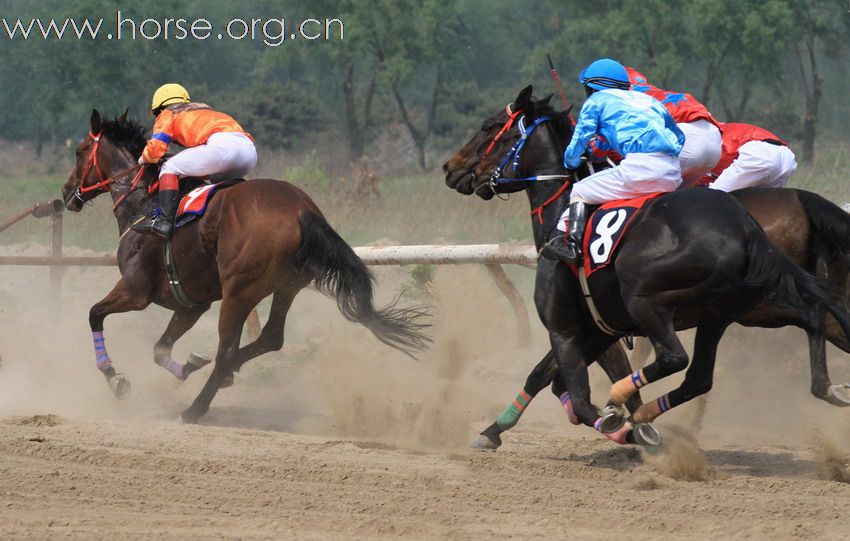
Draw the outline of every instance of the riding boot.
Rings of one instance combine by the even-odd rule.
[[[541,255],[549,259],[559,260],[567,263],[579,265],[581,261],[581,247],[585,230],[588,204],[582,201],[578,201],[570,204],[567,215],[568,225],[569,230],[566,236],[566,243],[563,235],[559,235],[549,240],[540,251]]]
[[[170,239],[172,234],[176,212],[179,204],[179,181],[176,175],[164,174],[160,179],[160,186],[158,194],[159,206],[153,213],[150,218],[132,226],[133,230],[141,232],[152,232],[166,239]]]

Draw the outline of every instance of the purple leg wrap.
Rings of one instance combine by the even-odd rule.
[[[109,369],[112,364],[112,362],[107,352],[102,331],[98,331],[92,333],[97,365],[98,369],[102,371]]]
[[[157,363],[168,371],[178,379],[178,380],[183,381],[186,379],[184,373],[184,365],[180,364],[169,357],[162,361],[157,361]]]
[[[568,415],[569,420],[572,424],[576,425],[580,424],[580,422],[576,415],[574,411],[569,393],[565,391],[565,392],[560,395],[559,399]]]

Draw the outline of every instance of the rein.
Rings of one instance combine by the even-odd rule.
[[[96,191],[100,193],[108,191],[107,187],[117,179],[122,177],[135,170],[138,170],[132,181],[128,191],[120,196],[113,206],[113,210],[136,188],[144,171],[144,165],[135,165],[109,177],[105,177],[100,167],[97,157],[97,153],[102,135],[102,131],[96,134],[89,132],[89,138],[93,141],[91,151],[82,175],[81,176],[81,183],[75,191],[74,196],[84,203],[82,195],[89,192]],[[92,169],[96,170],[99,180],[97,183],[87,186],[82,184],[89,175]]]

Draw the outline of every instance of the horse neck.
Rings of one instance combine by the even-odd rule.
[[[520,165],[520,174],[525,178],[549,174],[567,174],[563,164],[562,151],[560,151],[558,141],[549,122],[545,122],[538,131],[533,133],[526,144]],[[567,205],[569,198],[569,190],[545,206],[541,214],[533,213],[531,217],[534,240],[538,249],[550,238],[564,209]],[[564,180],[543,180],[534,182],[525,188],[532,212],[548,201],[562,189]]]

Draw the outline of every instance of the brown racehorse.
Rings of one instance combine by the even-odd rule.
[[[113,121],[104,121],[97,110],[92,112],[90,136],[76,148],[76,165],[62,191],[67,209],[80,212],[84,203],[102,193],[111,193],[119,229],[118,263],[122,277],[109,294],[91,308],[89,317],[98,363],[117,397],[124,398],[129,392],[129,382],[112,366],[102,336],[104,318],[110,314],[145,309],[151,302],[175,311],[170,322],[154,349],[155,361],[182,380],[198,366],[175,364],[170,355],[174,342],[190,329],[213,301],[221,300],[218,330],[219,342],[213,372],[193,404],[180,415],[185,422],[195,422],[206,413],[219,387],[249,359],[283,347],[285,318],[296,294],[313,281],[318,289],[335,298],[344,317],[367,327],[379,340],[410,355],[426,347],[430,340],[422,333],[426,311],[420,308],[373,307],[373,277],[362,261],[331,227],[306,193],[289,183],[268,179],[249,180],[216,193],[202,218],[177,230],[173,239],[174,262],[183,282],[185,295],[193,302],[191,308],[177,301],[169,284],[163,257],[164,241],[153,235],[136,233],[129,227],[135,217],[143,216],[155,206],[147,189],[157,178],[157,168],[133,166],[146,141],[143,128],[122,116]],[[240,348],[243,325],[251,310],[263,299],[271,295],[273,299],[268,320],[256,341]]]

